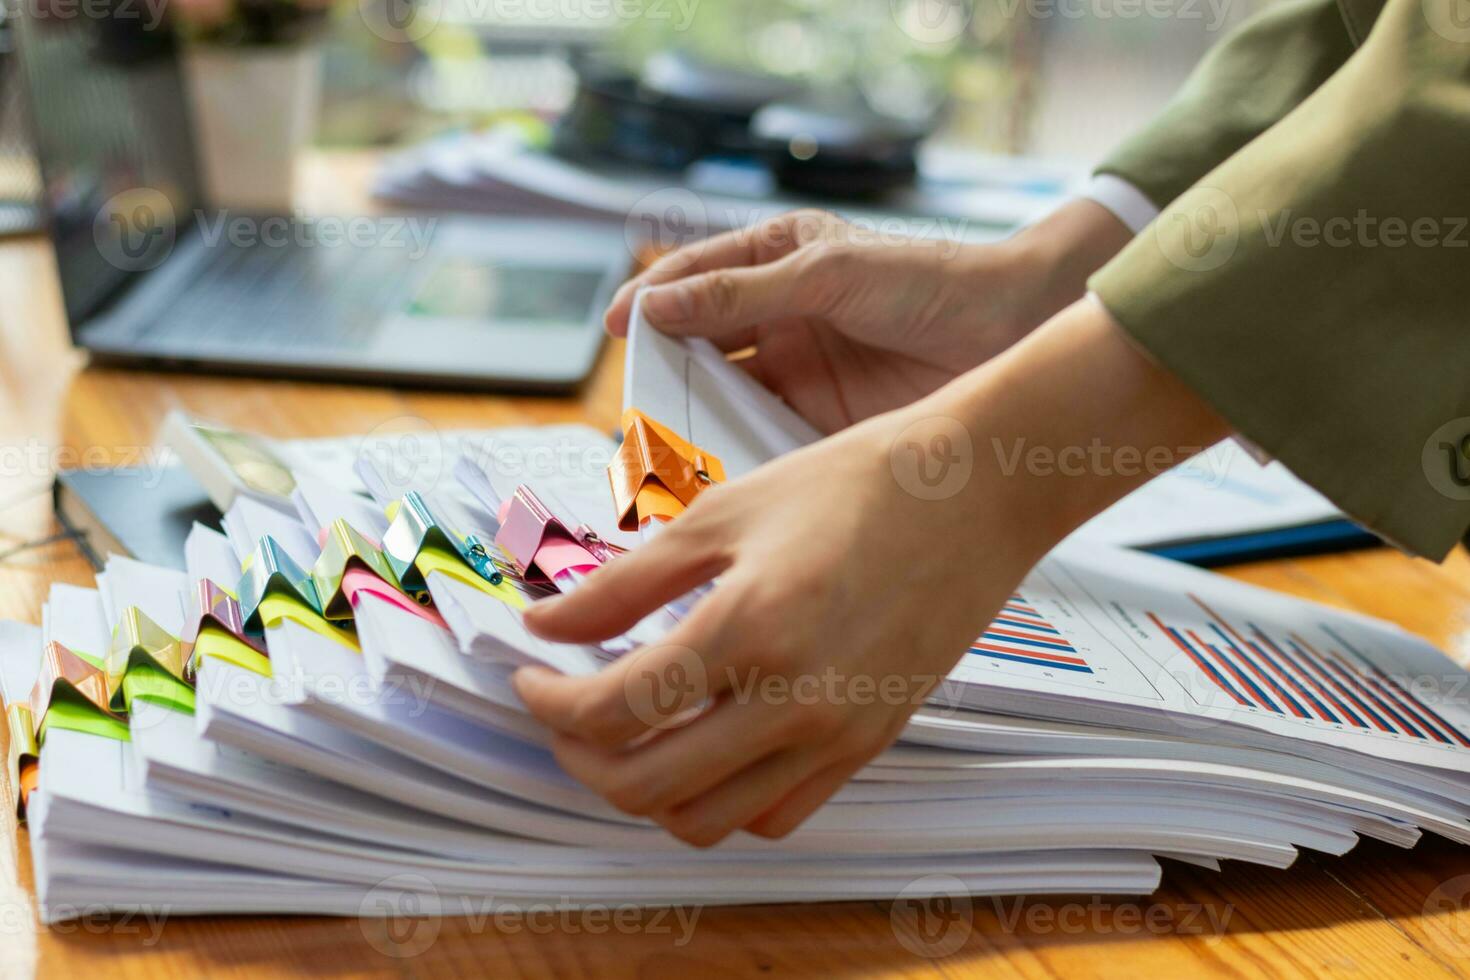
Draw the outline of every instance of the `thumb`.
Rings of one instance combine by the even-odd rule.
[[[718,341],[741,335],[752,325],[805,312],[799,286],[803,264],[799,250],[777,261],[757,266],[719,268],[669,283],[646,288],[641,295],[641,308],[648,322],[662,332],[680,336],[703,337]]]
[[[587,643],[623,634],[652,612],[721,574],[730,561],[719,549],[698,547],[676,522],[651,541],[595,570],[572,593],[531,603],[522,620],[533,634],[552,641]]]

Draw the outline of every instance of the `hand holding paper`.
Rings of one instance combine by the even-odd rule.
[[[996,459],[970,449],[946,463],[969,472],[949,490],[904,467],[912,448],[926,471],[943,436],[952,454],[957,435],[990,431],[1056,446],[1098,433],[1130,447],[1208,445],[1223,426],[1196,399],[1130,348],[1098,306],[1076,306],[1016,350],[907,409],[878,416],[703,493],[652,542],[594,572],[576,594],[532,605],[524,619],[532,631],[555,641],[591,642],[620,634],[652,611],[718,576],[720,582],[662,642],[637,651],[595,676],[573,678],[534,668],[517,674],[518,690],[534,714],[559,733],[554,746],[562,766],[629,813],[649,815],[690,844],[713,845],[738,828],[771,837],[789,833],[890,742],[994,615],[1031,566],[1074,526],[1144,479],[1102,474],[1081,478],[1004,471]],[[1088,365],[1103,365],[1072,393],[1058,392],[1050,378],[1086,378]]]
[[[873,415],[905,406],[1000,352],[1083,293],[1085,279],[1129,239],[1128,231],[1099,205],[1078,200],[1006,242],[993,245],[967,245],[940,239],[904,238],[848,223],[821,211],[799,211],[689,245],[660,259],[618,292],[606,316],[607,329],[616,336],[627,334],[635,292],[648,286],[644,311],[655,327],[675,336],[707,337],[726,352],[756,347],[741,365],[826,434]]]
[[[532,605],[525,620],[534,631],[557,640],[590,641],[620,634],[660,606],[719,574],[720,583],[662,643],[643,648],[593,676],[576,679],[534,669],[518,674],[518,690],[535,715],[560,733],[554,748],[563,767],[630,813],[651,816],[689,843],[709,846],[742,826],[773,837],[788,833],[893,738],[1025,570],[1024,561],[977,563],[967,561],[968,544],[944,528],[969,523],[970,496],[939,506],[910,497],[888,475],[887,447],[907,419],[884,416],[771,464],[735,484],[709,491],[652,542],[596,571],[573,595]],[[851,695],[860,677],[884,684],[884,698]],[[669,725],[708,699],[712,705],[689,726]],[[915,541],[947,539],[951,546],[914,555]],[[975,597],[974,601],[935,602],[940,594]],[[912,540],[890,533],[894,527],[911,528]],[[902,568],[901,585],[881,570]],[[838,697],[826,697],[823,685],[835,682]],[[638,687],[655,685],[647,698]]]

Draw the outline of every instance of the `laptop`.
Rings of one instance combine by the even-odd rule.
[[[192,140],[187,98],[175,43],[166,28],[150,29],[129,5],[110,16],[19,19],[18,44],[67,320],[73,341],[99,361],[185,369],[396,383],[559,391],[573,388],[592,371],[602,342],[601,313],[632,261],[622,226],[550,219],[518,220],[418,214],[337,216],[263,215],[212,206],[206,195]]]

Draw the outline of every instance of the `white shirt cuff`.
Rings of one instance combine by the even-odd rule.
[[[1109,174],[1094,174],[1080,196],[1093,200],[1110,211],[1136,235],[1157,217],[1159,210],[1137,187],[1119,177]]]

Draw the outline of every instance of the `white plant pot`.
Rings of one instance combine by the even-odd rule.
[[[321,53],[317,45],[298,45],[228,47],[191,44],[183,57],[191,98],[196,149],[209,201],[213,206],[245,210],[284,213],[291,209],[297,156],[314,135],[319,101]]]

